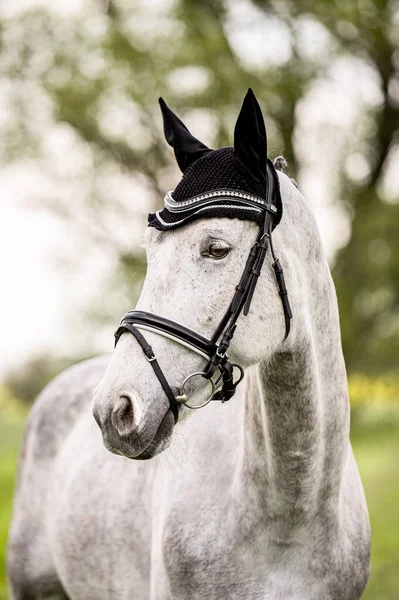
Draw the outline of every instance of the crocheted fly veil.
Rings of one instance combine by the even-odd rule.
[[[171,111],[161,97],[159,101],[162,112],[166,140],[173,148],[177,162],[184,176],[174,190],[166,194],[163,209],[149,215],[149,225],[163,231],[179,227],[197,218],[224,217],[253,220],[261,225],[264,219],[264,205],[272,200],[267,197],[268,178],[273,177],[277,192],[273,200],[275,215],[273,221],[273,229],[279,222],[282,215],[282,205],[278,177],[272,162],[267,157],[267,141],[265,125],[260,107],[253,92],[250,88],[246,95],[236,123],[234,134],[234,147],[228,147],[212,150],[194,137],[178,117]]]

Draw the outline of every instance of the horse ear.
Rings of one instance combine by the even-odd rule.
[[[212,152],[209,148],[193,136],[183,123],[173,112],[167,105],[163,99],[159,97],[159,102],[162,112],[165,137],[169,145],[173,148],[178,165],[183,173],[192,163],[205,154]]]
[[[264,183],[266,179],[267,141],[266,131],[263,116],[258,102],[251,88],[250,87],[244,99],[243,104],[236,123],[234,134],[234,154],[239,164],[255,179]]]

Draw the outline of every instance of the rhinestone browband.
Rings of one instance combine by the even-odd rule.
[[[265,200],[256,196],[235,190],[216,190],[196,196],[185,201],[178,202],[174,200],[172,195],[173,191],[170,191],[166,193],[164,200],[165,207],[171,212],[177,213],[185,211],[204,205],[213,203],[217,199],[223,199],[240,204],[244,204],[257,207],[257,208],[261,207],[267,210],[271,210],[273,213],[277,213],[277,207],[271,204],[266,204]]]

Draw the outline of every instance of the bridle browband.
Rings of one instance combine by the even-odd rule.
[[[247,261],[234,295],[226,312],[210,340],[194,331],[176,322],[156,314],[145,311],[132,310],[125,314],[115,334],[115,347],[123,333],[129,332],[135,337],[152,367],[168,399],[176,423],[178,419],[178,406],[183,403],[190,408],[200,408],[212,400],[227,401],[234,396],[238,384],[242,381],[244,374],[243,368],[230,362],[227,353],[236,329],[236,323],[241,313],[248,314],[258,279],[269,247],[273,258],[273,268],[278,286],[284,312],[285,326],[284,341],[289,335],[292,314],[285,284],[283,270],[273,248],[272,238],[273,220],[276,214],[276,197],[278,186],[277,174],[272,163],[267,160],[267,179],[266,200],[262,207],[264,218],[256,240],[250,251]],[[203,371],[191,374],[183,381],[178,395],[174,394],[160,366],[152,348],[142,333],[142,330],[153,331],[185,346],[201,355],[208,361]],[[185,385],[193,377],[199,375],[211,382],[212,391],[207,400],[198,406],[190,406],[188,397],[184,392]],[[239,370],[239,378],[234,382],[234,366]],[[218,369],[219,375],[215,383],[212,378]]]

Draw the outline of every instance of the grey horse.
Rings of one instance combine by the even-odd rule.
[[[312,212],[303,196],[284,173],[278,172],[284,214],[272,237],[284,270],[293,314],[290,335],[284,340],[285,323],[271,258],[268,253],[248,315],[240,315],[229,352],[231,359],[244,367],[246,376],[229,403],[212,402],[196,412],[181,405],[176,425],[165,392],[133,335],[122,335],[111,357],[93,359],[68,369],[45,388],[31,410],[22,451],[8,550],[8,575],[12,600],[64,599],[79,600],[356,600],[361,597],[370,571],[370,531],[366,502],[349,439],[349,402],[335,290]],[[222,216],[203,217],[166,232],[149,227],[146,240],[148,270],[137,308],[163,315],[210,338],[232,297],[259,229],[255,220]],[[173,390],[190,374],[202,370],[205,358],[168,338],[149,331],[146,335]],[[198,377],[192,394],[202,395],[208,382]],[[197,142],[186,129],[189,145]]]

